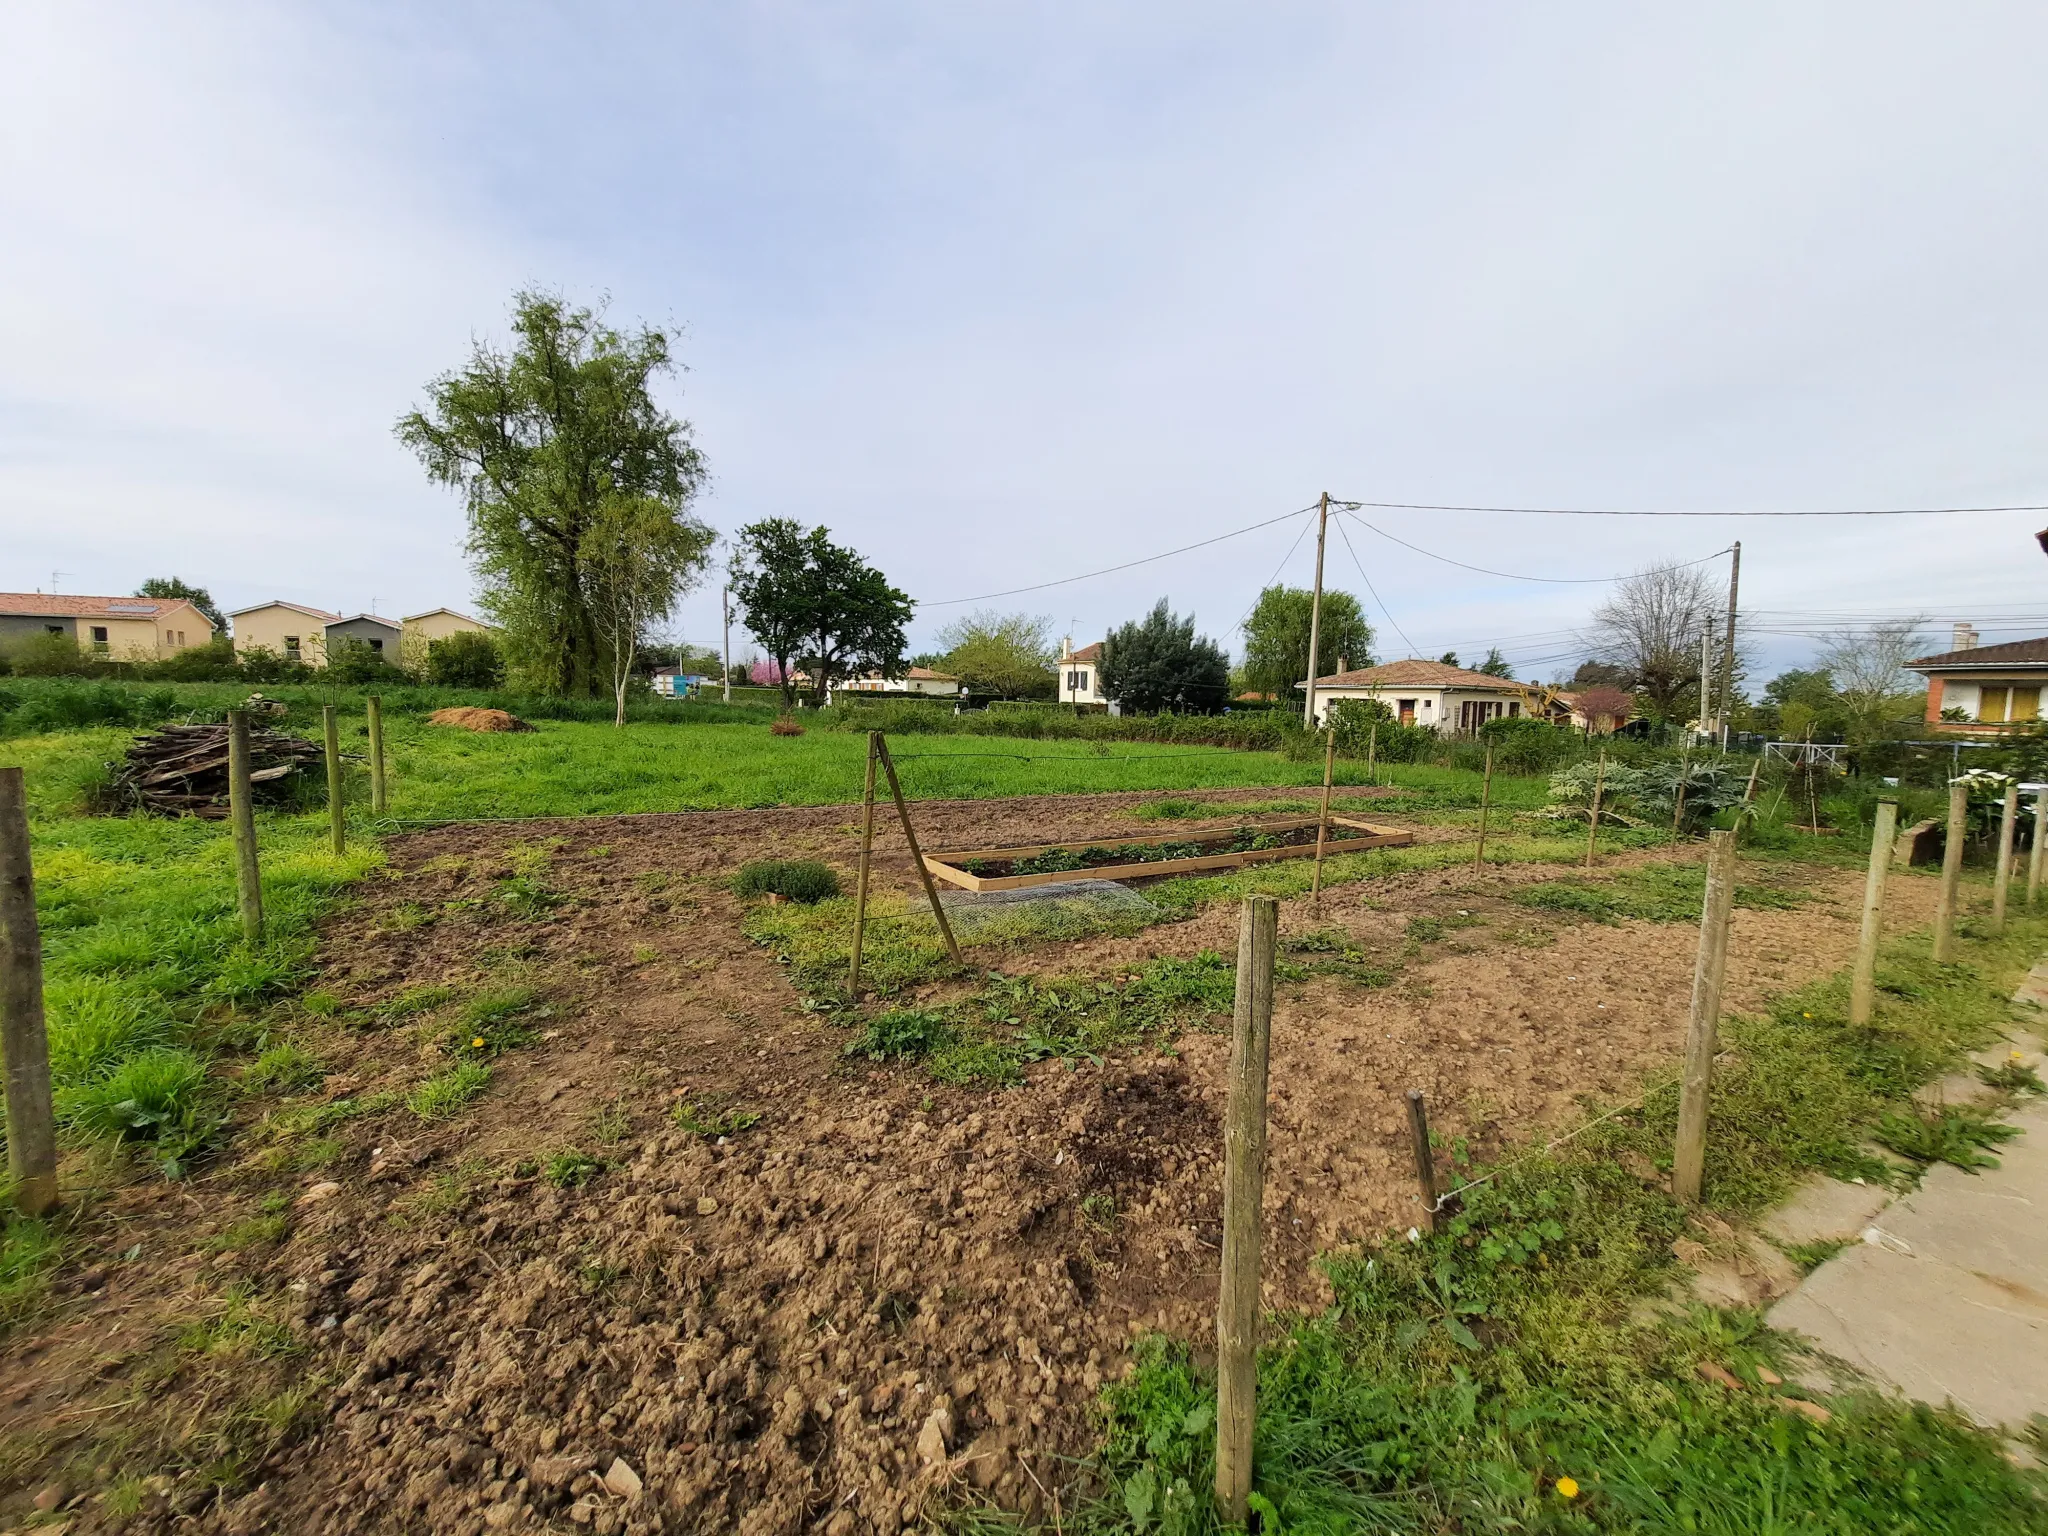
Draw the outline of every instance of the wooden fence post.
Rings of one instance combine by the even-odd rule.
[[[860,994],[860,972],[870,872],[874,824],[878,734],[869,732],[863,798],[862,844],[858,864],[855,919],[852,939],[849,990],[850,999],[857,1002]]]
[[[1862,912],[1862,922],[1852,977],[1848,1019],[1852,1026],[1868,1025],[1874,1011],[1874,975],[1882,928],[1882,912],[1886,878],[1893,851],[1898,810],[1897,800],[1881,797],[1876,806]]]
[[[1994,877],[1993,905],[1991,926],[1994,934],[2002,934],[2004,930],[2018,819],[2018,788],[2017,782],[2007,787],[2003,801],[1998,843],[1998,861]]]
[[[1490,744],[1486,750],[1477,844],[1475,854],[1475,871],[1483,869],[1484,853],[1490,808],[1490,792],[1493,750]]]
[[[4,1059],[9,1171],[17,1205],[27,1216],[43,1216],[58,1205],[55,1134],[43,993],[40,933],[35,901],[24,774],[20,767],[0,767],[0,1059]]]
[[[1367,766],[1369,783],[1376,786],[1378,782],[1376,770],[1376,748],[1377,724],[1376,720],[1369,726],[1368,761]]]
[[[1689,762],[1686,755],[1682,753],[1678,780],[1674,797],[1674,813],[1671,831],[1675,837],[1681,832],[1686,783],[1689,772]]]
[[[1943,963],[1953,958],[1960,881],[1967,821],[1968,785],[1961,782],[1952,782],[1933,943],[1933,959]]]
[[[1673,1193],[1682,1203],[1695,1204],[1700,1198],[1713,1061],[1717,1048],[1717,1030],[1735,873],[1735,838],[1729,830],[1710,831],[1701,931],[1689,1016],[1673,1168]]]
[[[2028,864],[2027,904],[2030,908],[2035,904],[2043,876],[2044,854],[2048,854],[2048,787],[2036,793],[2031,843]]]
[[[228,714],[229,734],[229,778],[231,830],[236,868],[239,912],[245,942],[253,945],[263,941],[264,919],[252,794],[248,716],[243,710],[229,710]]]
[[[1430,1142],[1424,1097],[1420,1090],[1410,1089],[1406,1095],[1414,1165],[1424,1214],[1418,1225],[1421,1232],[1434,1233],[1437,1227],[1437,1197],[1433,1152]]]
[[[346,839],[344,780],[339,743],[336,705],[323,706],[323,730],[329,811],[331,850],[337,857],[345,853]]]
[[[1256,1348],[1261,1309],[1261,1247],[1268,1069],[1278,905],[1272,896],[1251,896],[1243,904],[1237,965],[1233,1032],[1224,1134],[1225,1152],[1222,1253],[1218,1308],[1218,1389],[1215,1498],[1225,1522],[1242,1525],[1247,1521],[1256,1410]]]
[[[1335,737],[1333,726],[1326,730],[1326,759],[1319,817],[1311,900],[1319,904],[1330,811],[1334,766]]]
[[[947,918],[931,875],[924,862],[907,806],[883,733],[877,732],[872,734],[876,750],[890,786],[914,864],[951,958],[956,965],[964,963],[960,949]]]
[[[380,695],[369,695],[366,701],[367,722],[369,743],[371,787],[371,807],[373,814],[381,816],[387,811],[387,791]]]
[[[1601,809],[1604,780],[1605,751],[1603,747],[1599,757],[1589,816],[1589,833],[1584,866],[1589,869],[1593,867],[1597,841],[1597,830]]]

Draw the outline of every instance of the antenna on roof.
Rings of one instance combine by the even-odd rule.
[[[71,574],[53,570],[50,591],[54,596],[58,591],[61,578],[69,574]]]

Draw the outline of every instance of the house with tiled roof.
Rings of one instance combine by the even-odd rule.
[[[1491,719],[1520,716],[1528,690],[1521,683],[1438,661],[1406,659],[1368,667],[1341,671],[1315,680],[1316,723],[1325,723],[1329,704],[1342,699],[1375,699],[1387,705],[1401,723],[1432,727],[1447,733],[1469,734]],[[1306,679],[1295,686],[1298,692],[1308,689]]]
[[[281,600],[275,600],[229,613],[237,657],[260,650],[288,661],[315,667],[325,666],[328,625],[346,623],[341,614]]]
[[[1075,649],[1069,636],[1063,642],[1061,655],[1058,660],[1058,687],[1057,698],[1060,703],[1105,706],[1108,700],[1100,688],[1100,664],[1103,646],[1100,641]]]
[[[886,677],[879,673],[843,681],[835,685],[838,690],[854,693],[909,694],[937,697],[957,697],[963,691],[960,677],[919,666],[910,666],[899,675]]]
[[[1951,650],[1914,659],[1906,665],[1927,678],[1926,723],[1937,732],[1964,735],[1988,735],[2041,719],[2043,687],[2048,685],[2048,637],[1989,645],[1979,644],[1975,626],[1960,622],[1953,627]]]
[[[0,650],[51,635],[66,636],[86,652],[116,660],[155,661],[210,642],[215,627],[210,619],[186,599],[39,594],[0,593]]]

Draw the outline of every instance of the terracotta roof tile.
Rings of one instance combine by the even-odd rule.
[[[105,617],[153,620],[175,609],[194,609],[186,599],[161,599],[51,594],[0,593],[0,614],[16,616],[79,617]]]
[[[1932,671],[1965,668],[2048,664],[2048,637],[1983,646],[1978,646],[1929,655],[1907,662],[1910,669]]]
[[[1478,689],[1520,693],[1523,685],[1511,679],[1505,679],[1436,661],[1406,659],[1318,678],[1317,690],[1408,687]]]

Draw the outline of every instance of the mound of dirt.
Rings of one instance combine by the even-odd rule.
[[[467,706],[441,709],[432,713],[427,719],[430,724],[449,726],[480,732],[529,732],[535,730],[534,726],[503,710]]]

